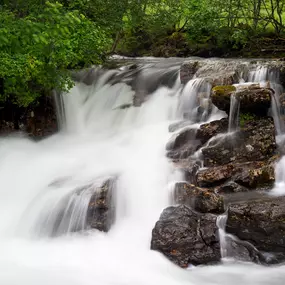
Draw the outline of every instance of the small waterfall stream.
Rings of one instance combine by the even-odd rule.
[[[284,281],[284,266],[270,268],[235,262],[183,270],[173,265],[160,254],[149,249],[151,231],[162,210],[170,204],[171,191],[175,182],[182,180],[182,175],[165,156],[165,145],[172,135],[167,131],[170,124],[183,120],[187,121],[185,128],[198,128],[201,124],[226,117],[224,113],[210,103],[211,83],[204,78],[194,78],[184,86],[180,84],[179,75],[180,63],[144,64],[133,70],[128,67],[109,71],[96,70],[75,86],[70,93],[57,98],[62,129],[58,134],[37,143],[23,137],[6,137],[0,139],[0,218],[0,283],[4,285],[90,285],[96,283],[107,285],[126,285],[130,284],[149,285],[161,283],[167,285],[226,285],[230,282],[234,285],[242,283],[249,285],[271,284],[282,285]],[[91,197],[101,186],[106,177],[118,177],[116,184],[116,218],[112,229],[106,234],[89,228],[86,224],[86,213]],[[261,82],[269,80],[278,97],[280,84],[263,68],[259,68],[248,80],[254,82]],[[225,229],[227,214],[218,217],[219,232],[221,239],[221,253],[223,258],[231,257],[228,250]],[[238,129],[239,101],[232,95],[229,123],[229,133]],[[273,110],[279,134],[284,133],[278,110],[279,97]],[[283,180],[282,164],[277,167],[277,179]],[[210,141],[218,140],[228,134],[220,134]],[[193,155],[201,159],[201,149]],[[85,84],[90,79],[92,84]]]

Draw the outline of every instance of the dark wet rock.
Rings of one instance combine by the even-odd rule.
[[[273,156],[270,160],[264,161],[257,161],[242,163],[231,163],[224,165],[215,167],[211,167],[207,169],[201,171],[197,173],[197,184],[201,187],[214,187],[222,184],[227,181],[228,182],[232,181],[243,187],[247,187],[247,189],[253,189],[271,186],[273,186],[275,179],[275,162],[278,156]],[[225,184],[222,188],[218,188],[218,192],[225,190],[231,192],[241,192],[242,189],[235,189],[235,185],[231,184]]]
[[[240,111],[244,113],[249,113],[254,114],[260,116],[267,116],[269,110],[271,106],[271,98],[274,94],[273,90],[269,88],[244,88],[236,91],[234,86],[217,86],[212,89],[211,100],[212,98],[212,103],[220,109],[228,113],[229,115],[230,110],[230,106],[231,96],[234,95],[240,102]]]
[[[215,121],[205,124],[201,125],[199,129],[187,129],[180,131],[180,133],[174,135],[167,144],[166,150],[168,150],[167,157],[174,159],[183,159],[188,157],[193,154],[204,144],[210,139],[217,134],[226,132],[228,127],[228,119],[223,119]],[[189,121],[185,121],[171,126],[173,128],[178,128],[182,125]]]
[[[179,133],[174,135],[167,144],[166,147],[167,153],[167,157],[173,159],[182,159],[186,158],[195,153],[196,150],[201,146],[201,142],[195,138],[196,136],[196,129],[186,129],[188,130],[183,130]]]
[[[197,173],[202,166],[202,162],[200,161],[190,161],[186,164],[188,165],[180,168],[180,169],[184,174],[184,178],[187,182],[196,186],[197,186]]]
[[[212,140],[206,147],[202,148],[202,153],[204,157],[204,163],[205,167],[219,166],[227,164],[231,162],[236,162],[259,161],[268,159],[274,155],[276,151],[275,131],[273,119],[271,118],[264,118],[264,119],[247,122],[242,129],[234,134],[228,134]]]
[[[260,263],[264,263],[264,257],[253,245],[248,242],[244,241],[242,241],[234,237],[228,236],[226,238],[226,251],[227,257],[230,257],[240,261],[247,262],[252,262],[260,264]]]
[[[219,195],[214,193],[208,189],[198,187],[192,184],[181,182],[179,183],[176,183],[174,191],[174,202],[178,204],[183,204],[189,206],[195,210],[202,213],[212,213],[219,214],[224,212],[224,208],[223,197]]]
[[[236,236],[241,240],[250,242],[256,249],[263,253],[266,263],[276,263],[285,261],[285,197],[267,197],[267,198],[231,204],[228,209],[228,218],[226,226],[226,230],[227,232]]]
[[[195,140],[191,141],[187,144],[177,149],[174,149],[167,152],[166,156],[171,159],[176,160],[186,159],[187,158],[194,154],[198,149],[200,146],[200,142]]]
[[[174,135],[173,136],[168,143],[166,147],[166,150],[176,149],[190,142],[191,141],[195,140],[196,134],[196,129],[185,129],[187,130],[183,130],[179,133]]]
[[[237,172],[234,179],[239,185],[252,189],[257,188],[269,187],[274,185],[275,180],[275,168],[273,163],[269,163],[267,161],[263,162],[259,162],[251,163],[244,165],[243,171],[240,170],[238,174]]]
[[[180,70],[180,79],[182,84],[185,84],[193,78],[199,67],[199,62],[197,61],[193,62],[184,63],[181,67]]]
[[[220,185],[215,188],[215,192],[222,195],[237,193],[241,193],[249,191],[249,189],[245,187],[240,185],[237,183],[233,181],[228,181]]]
[[[216,223],[216,216],[211,214],[199,214],[193,211],[188,207],[184,205],[182,205],[175,207],[169,207],[163,211],[152,232],[151,249],[156,250],[160,252],[173,262],[179,266],[185,268],[190,264],[197,265],[219,262],[221,257],[220,252],[220,248],[218,230]]]
[[[221,133],[226,133],[228,129],[228,119],[226,118],[224,118],[220,120],[213,121],[209,123],[201,125],[197,132],[196,138],[200,140],[202,144],[204,144],[213,137]]]
[[[106,181],[99,187],[95,189],[94,193],[91,198],[88,206],[87,217],[87,225],[91,228],[106,232],[110,229],[114,221],[115,217],[115,201],[114,197],[115,193],[116,178],[111,178]]]
[[[197,184],[201,187],[213,187],[223,183],[224,182],[233,176],[237,170],[235,169],[235,165],[233,164],[228,164],[223,166],[211,167],[209,168],[198,172],[197,175]]]

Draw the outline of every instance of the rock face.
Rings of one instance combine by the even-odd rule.
[[[184,63],[181,67],[180,70],[180,79],[182,84],[186,84],[188,81],[192,79],[199,68],[199,62],[195,61],[193,62]]]
[[[204,213],[212,213],[219,214],[224,212],[224,208],[223,197],[219,195],[214,193],[207,189],[203,189],[191,184],[180,182],[181,183],[176,183],[174,191],[174,202],[178,204],[183,204],[189,206],[193,209],[199,212]]]
[[[184,62],[181,67],[180,74],[182,84],[186,83],[194,77],[201,77],[208,78],[212,82],[213,86],[226,85],[230,85],[238,83],[241,77],[247,82],[249,77],[249,72],[255,70],[260,66],[267,67],[269,71],[273,72],[279,76],[280,83],[285,87],[285,72],[284,61],[272,60],[261,60],[257,61],[247,60],[239,61],[241,60],[232,60],[212,59],[210,60],[197,59]]]
[[[217,106],[219,109],[224,111],[229,114],[230,108],[231,96],[235,96],[240,103],[240,111],[243,113],[249,113],[254,114],[260,116],[266,116],[271,105],[271,98],[274,94],[274,90],[267,88],[244,88],[239,90],[235,90],[235,87],[231,86],[217,86],[212,89],[211,99],[213,104]]]
[[[185,205],[182,205],[177,207],[170,207],[164,210],[159,220],[156,224],[152,232],[151,249],[156,250],[162,253],[173,262],[181,267],[185,268],[190,264],[196,265],[214,263],[219,261],[221,257],[220,252],[218,229],[216,223],[216,216],[209,214],[199,214],[194,212]]]
[[[204,163],[206,167],[222,165],[233,162],[259,161],[268,159],[274,155],[276,150],[275,132],[274,123],[272,118],[266,118],[260,120],[249,122],[238,132],[233,135],[226,135],[223,137],[213,141],[206,147],[202,149],[202,151],[204,158]]]
[[[225,165],[214,167],[209,168],[205,170],[198,172],[197,177],[197,184],[201,187],[214,187],[217,185],[223,184],[225,182],[234,182],[241,186],[247,187],[248,189],[267,187],[273,186],[275,180],[274,161],[253,161],[255,162],[235,163],[230,163]]]
[[[268,197],[267,199],[244,202],[233,204],[230,205],[228,211],[228,218],[226,226],[226,231],[237,236],[241,240],[250,242],[257,249],[262,252],[266,252],[268,254],[263,254],[264,258],[263,262],[270,263],[276,263],[285,261],[285,197]]]
[[[173,136],[168,143],[165,150],[168,150],[167,157],[174,159],[183,159],[188,157],[193,154],[204,144],[211,138],[217,134],[226,132],[228,127],[228,121],[227,118],[215,121],[205,124],[201,125],[199,129],[186,129],[181,131]],[[178,123],[170,126],[170,129],[177,128],[181,127],[181,124]],[[187,120],[183,125],[186,124]]]
[[[181,83],[185,84],[194,77],[194,73],[197,78],[206,78],[210,81],[213,86],[222,85],[229,85],[233,84],[238,83],[241,73],[247,69],[246,65],[238,61],[230,61],[216,60],[206,61],[201,60],[197,61],[193,61],[185,62],[182,66],[180,72]]]
[[[115,217],[115,209],[114,198],[115,192],[116,178],[111,178],[103,183],[101,187],[96,189],[90,200],[88,207],[87,214],[87,225],[92,228],[97,229],[101,231],[108,232],[111,227],[114,221]]]
[[[197,134],[196,138],[200,140],[202,144],[204,144],[213,137],[217,135],[217,134],[226,133],[228,129],[228,119],[226,118],[222,118],[224,119],[214,121],[201,125],[199,129],[197,130]]]

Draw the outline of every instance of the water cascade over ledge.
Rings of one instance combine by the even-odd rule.
[[[232,95],[227,112],[213,105],[213,87],[220,85],[207,75],[205,66],[195,72],[187,82],[181,83],[181,62],[173,60],[153,61],[131,64],[113,70],[94,68],[89,73],[76,74],[78,82],[69,94],[62,94],[58,101],[57,109],[61,127],[61,132],[36,143],[24,136],[9,136],[0,139],[0,179],[1,183],[0,218],[0,283],[4,285],[46,285],[137,284],[191,284],[195,285],[228,284],[230,279],[233,284],[283,284],[285,276],[284,265],[269,267],[254,263],[226,259],[207,266],[199,266],[187,259],[187,269],[181,269],[158,252],[149,248],[154,245],[155,225],[164,209],[170,206],[169,211],[164,213],[165,222],[170,212],[182,217],[179,223],[186,222],[185,213],[194,220],[204,243],[202,250],[213,256],[207,239],[213,239],[222,258],[235,257],[225,250],[230,236],[236,241],[241,240],[232,232],[227,234],[234,209],[230,208],[229,223],[220,202],[231,203],[230,199],[245,199],[241,191],[235,196],[219,196],[230,189],[253,188],[255,180],[241,175],[230,185],[225,171],[209,178],[209,170],[230,165],[231,177],[238,174],[241,168],[253,166],[263,171],[275,150],[271,137],[260,139],[270,151],[258,152],[251,138],[257,138],[256,128],[262,126],[269,135],[275,123],[276,135],[281,137],[284,133],[279,97],[283,91],[277,77],[259,66],[245,76],[245,72],[240,72],[237,81],[225,85],[242,85],[259,82],[266,90],[266,96],[274,93],[266,85],[268,80],[275,94],[269,111],[273,114],[274,122],[261,114],[253,125],[244,119],[244,126],[238,127],[243,109],[242,103]],[[211,223],[213,232],[217,232],[217,236],[205,235],[203,226],[204,221]],[[284,180],[282,158],[277,167],[277,183]],[[247,244],[237,250],[244,253],[246,248],[260,258],[258,249]],[[248,136],[243,151],[238,148],[245,132]],[[175,260],[179,247],[171,249],[169,253]],[[233,165],[232,152],[242,166]],[[244,160],[245,151],[252,155],[252,160]],[[238,139],[229,136],[228,132],[239,134]],[[255,151],[264,160],[256,162]],[[169,232],[168,237],[174,236],[176,232]],[[258,192],[259,198],[267,194]],[[208,183],[213,183],[213,192]],[[219,231],[223,242],[218,239]],[[215,226],[218,218],[219,229]],[[184,196],[186,192],[192,197]]]

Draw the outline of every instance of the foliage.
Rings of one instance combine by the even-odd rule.
[[[252,121],[256,119],[256,118],[253,114],[247,113],[241,113],[239,117],[240,125],[242,127],[244,127],[246,123]]]
[[[116,52],[128,55],[182,56],[197,55],[211,55],[211,50],[219,51],[223,54],[243,50],[251,51],[255,47],[260,48],[262,39],[270,49],[277,42],[282,48],[284,41],[285,0],[126,0],[51,0],[47,2],[43,0],[0,0],[0,101],[11,101],[25,107],[40,96],[48,93],[51,89],[68,90],[73,84],[69,75],[70,70],[87,66],[93,64],[100,64],[107,54]]]
[[[104,52],[108,47],[110,43],[103,29],[99,28],[96,24],[77,11],[66,11],[60,3],[53,3],[47,2],[41,13],[31,13],[23,17],[18,17],[12,12],[2,9],[0,13],[0,99],[3,101],[11,100],[21,106],[27,106],[39,96],[54,88],[62,90],[68,90],[72,85],[68,70],[88,65],[101,63]]]

